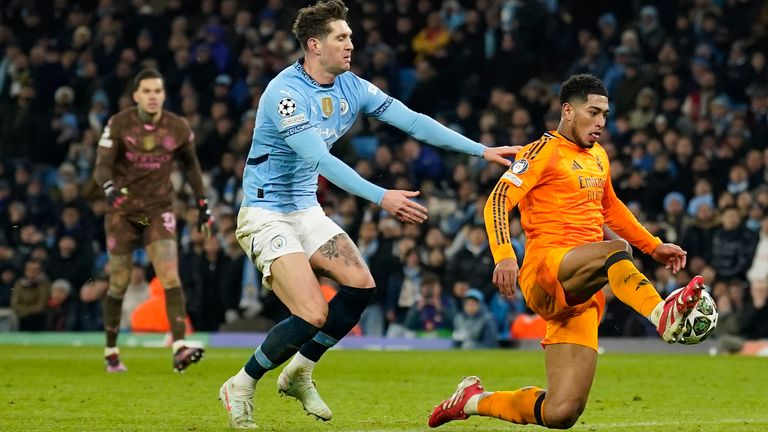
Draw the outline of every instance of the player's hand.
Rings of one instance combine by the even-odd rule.
[[[109,180],[103,184],[103,190],[108,204],[114,209],[119,209],[124,203],[127,199],[128,193],[128,188],[122,188],[118,189],[113,183],[112,180]]]
[[[512,258],[508,258],[499,261],[494,270],[492,281],[504,297],[511,300],[515,294],[516,283],[519,269],[516,259]]]
[[[669,243],[662,243],[655,248],[652,254],[653,259],[658,262],[665,265],[665,268],[671,270],[673,274],[675,274],[685,267],[687,260],[687,252],[685,251],[678,245]]]
[[[200,231],[206,238],[210,238],[214,218],[211,211],[208,207],[208,201],[206,197],[201,195],[197,197],[196,201],[198,212],[198,218],[197,225]]]
[[[381,207],[391,214],[398,218],[400,221],[413,224],[421,223],[427,220],[427,208],[410,199],[419,196],[420,192],[416,191],[393,190],[386,191],[381,203]]]
[[[510,156],[514,157],[522,148],[522,146],[501,146],[499,147],[486,147],[483,153],[482,157],[486,160],[493,162],[498,163],[505,166],[510,166],[513,162],[506,158]]]

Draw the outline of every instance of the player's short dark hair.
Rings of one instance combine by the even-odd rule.
[[[137,91],[142,80],[158,78],[164,81],[164,79],[161,73],[155,69],[144,69],[138,73],[135,77],[133,81],[133,91]]]
[[[603,83],[600,79],[590,74],[580,74],[574,75],[569,78],[562,84],[559,96],[561,105],[565,103],[582,102],[586,101],[589,94],[596,94],[608,97],[608,92]]]
[[[308,50],[307,41],[311,38],[322,39],[330,33],[330,29],[329,24],[334,21],[341,20],[346,21],[348,9],[342,0],[320,0],[315,5],[306,7],[300,9],[293,24],[292,31],[300,43],[303,49]]]

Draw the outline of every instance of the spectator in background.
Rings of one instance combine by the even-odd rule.
[[[73,326],[73,315],[76,309],[70,299],[70,295],[72,291],[72,284],[65,279],[55,279],[51,285],[50,296],[47,303],[46,316],[46,322],[45,331],[71,331]]]
[[[746,273],[752,261],[757,243],[757,239],[754,233],[747,229],[743,224],[738,211],[735,207],[729,207],[724,210],[721,218],[722,226],[714,230],[712,235],[711,264],[721,279],[728,279],[737,278],[741,280],[746,280]]]
[[[754,280],[750,286],[751,301],[745,305],[741,318],[741,333],[747,340],[763,339],[768,338],[768,280],[765,278]]]
[[[11,307],[15,313],[19,320],[19,329],[22,331],[39,331],[45,329],[46,319],[45,314],[47,302],[51,291],[51,284],[47,277],[43,271],[42,263],[37,260],[31,259],[25,262],[23,275],[14,285],[11,300]]]
[[[462,302],[462,309],[456,315],[453,321],[453,330],[452,337],[454,347],[463,349],[484,348],[492,348],[498,346],[496,325],[492,316],[488,313],[485,302],[483,293],[477,289],[471,288],[465,293]]]
[[[450,330],[452,326],[453,321],[456,311],[456,306],[450,295],[444,292],[439,278],[435,274],[427,273],[423,276],[420,285],[420,294],[418,299],[408,312],[405,318],[405,327],[413,331],[423,331],[437,335],[442,330]]]

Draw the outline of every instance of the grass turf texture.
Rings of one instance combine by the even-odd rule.
[[[207,350],[205,359],[182,375],[172,373],[170,349],[124,348],[121,355],[130,372],[111,376],[104,373],[101,348],[0,346],[0,431],[230,431],[225,413],[216,398],[219,386],[243,365],[251,350],[215,349]],[[260,431],[427,431],[426,420],[434,404],[451,394],[463,375],[479,374],[488,390],[512,390],[525,385],[545,386],[543,352],[499,351],[403,352],[329,351],[315,373],[319,390],[335,414],[333,420],[324,424],[306,415],[297,400],[278,397],[275,384],[278,371],[272,371],[257,385],[256,418]],[[573,430],[584,431],[768,431],[768,366],[765,358],[699,356],[695,355],[629,355],[608,353],[599,357],[598,370],[587,409]],[[474,417],[466,421],[448,423],[437,431],[526,431],[545,430],[534,426],[517,426],[494,419]]]

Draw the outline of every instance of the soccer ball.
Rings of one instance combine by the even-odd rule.
[[[717,325],[718,314],[714,300],[705,290],[702,290],[701,297],[694,310],[690,313],[686,319],[683,330],[678,341],[679,343],[689,345],[697,344],[703,341],[710,335]]]

